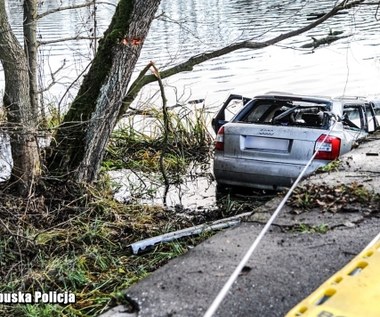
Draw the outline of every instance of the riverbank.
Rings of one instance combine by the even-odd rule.
[[[186,211],[139,203],[122,203],[116,200],[106,173],[97,184],[84,186],[56,179],[46,180],[27,198],[20,197],[9,189],[6,182],[0,184],[0,315],[13,317],[39,317],[62,316],[73,317],[84,316],[97,316],[110,307],[122,303],[129,306],[129,302],[123,296],[122,291],[147,276],[172,259],[184,253],[211,235],[204,234],[156,246],[149,252],[138,256],[132,255],[130,245],[137,241],[233,215],[237,212],[234,208],[201,210]],[[26,294],[48,294],[52,292],[60,296],[65,294],[76,299],[66,302],[48,301],[41,305],[37,305],[30,300],[22,301]],[[14,303],[1,299],[15,296]]]
[[[292,200],[284,209],[254,255],[250,260],[215,316],[283,316],[294,306],[362,250],[379,232],[380,219],[379,215],[380,171],[378,160],[380,153],[379,132],[370,140],[348,154],[327,173],[317,174],[302,182],[300,189],[294,196]],[[185,254],[173,260],[138,283],[127,289],[125,298],[135,307],[127,312],[123,306],[118,306],[103,316],[202,316],[262,228],[271,213],[277,206],[280,198],[276,198],[263,206],[255,209],[245,222],[233,228],[223,231],[207,240]],[[124,312],[117,315],[115,311]]]

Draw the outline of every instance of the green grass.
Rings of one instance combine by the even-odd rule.
[[[339,168],[341,164],[341,161],[338,159],[335,160],[330,162],[326,165],[322,167],[319,168],[317,172],[329,172],[338,171]]]
[[[296,232],[307,233],[317,233],[324,234],[328,232],[329,230],[329,226],[326,224],[315,225],[299,224],[292,229],[292,231]]]
[[[59,111],[56,105],[51,103],[45,106],[45,117],[40,116],[38,124],[40,130],[43,131],[51,131],[57,128],[63,120],[64,114],[59,112]]]
[[[46,304],[41,304],[37,305],[31,304],[28,304],[24,305],[17,305],[14,310],[19,316],[39,317],[43,317],[60,316],[66,314],[64,313],[65,309],[64,308],[56,305]]]

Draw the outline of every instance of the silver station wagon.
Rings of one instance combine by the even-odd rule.
[[[335,98],[307,96],[273,92],[250,99],[237,95],[230,95],[212,122],[216,134],[214,162],[213,166],[215,178],[219,186],[240,186],[274,190],[278,190],[291,185],[297,178],[316,150],[320,149],[306,172],[305,177],[343,154],[349,152],[357,142],[366,137],[369,132],[373,132],[378,127],[372,103],[358,97],[344,98]]]

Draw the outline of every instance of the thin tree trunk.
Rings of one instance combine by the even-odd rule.
[[[38,47],[36,35],[37,31],[37,0],[24,0],[24,20],[23,24],[24,40],[24,49],[26,56],[28,60],[29,72],[29,83],[31,108],[35,117],[38,118],[38,99],[37,76],[37,53]]]
[[[23,49],[12,32],[6,14],[4,0],[0,0],[0,60],[4,69],[5,80],[4,103],[7,115],[12,152],[13,164],[12,177],[17,183],[20,194],[25,196],[30,192],[41,173],[37,141],[36,136],[36,118],[31,107],[30,98],[28,64]]]
[[[112,21],[102,40],[100,41],[98,51],[88,74],[84,79],[78,94],[64,119],[63,123],[56,136],[56,147],[51,158],[50,170],[58,169],[61,173],[76,171],[75,175],[78,181],[91,182],[95,180],[111,133],[115,126],[117,117],[127,90],[130,79],[141,50],[143,41],[146,37],[155,13],[161,0],[121,0],[118,5]]]

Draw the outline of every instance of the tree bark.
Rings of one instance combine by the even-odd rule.
[[[30,99],[32,111],[34,116],[38,119],[38,97],[37,74],[37,53],[38,47],[36,35],[37,31],[37,0],[24,0],[24,20],[23,24],[24,40],[24,49],[27,59],[28,59],[29,73]],[[46,119],[44,109],[40,109],[44,120]]]
[[[109,27],[99,45],[99,49],[91,67],[82,84],[77,96],[65,117],[56,137],[56,145],[51,158],[52,163],[49,167],[51,171],[68,172],[77,171],[74,176],[78,181],[91,182],[95,180],[111,133],[115,126],[117,117],[127,92],[127,88],[136,63],[140,54],[143,42],[146,37],[159,4],[161,0],[121,0],[117,6],[115,14]]]
[[[11,141],[12,156],[13,160],[12,179],[17,183],[20,194],[26,196],[33,189],[33,185],[37,182],[41,172],[36,133],[36,118],[33,112],[30,101],[30,94],[28,64],[23,49],[19,43],[11,30],[6,13],[4,0],[0,0],[0,60],[3,66],[5,78],[4,105],[7,114],[9,133]]]

